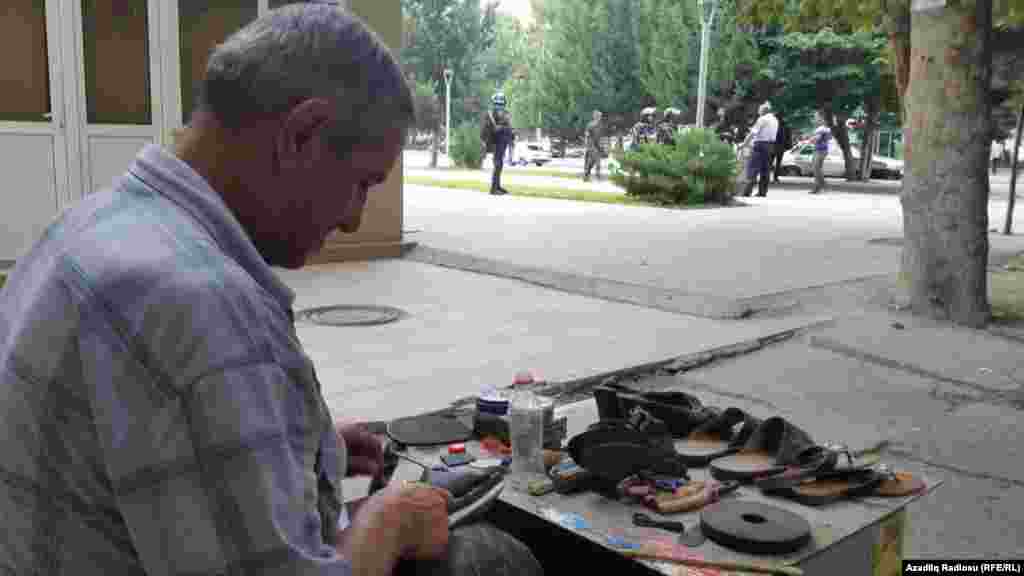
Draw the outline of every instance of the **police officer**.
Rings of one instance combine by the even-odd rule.
[[[748,197],[752,194],[756,179],[758,183],[758,196],[766,197],[771,173],[771,161],[779,124],[778,120],[772,112],[772,108],[770,102],[765,102],[758,109],[759,117],[739,148],[744,148],[751,142],[753,147],[747,171],[747,184],[744,195]]]
[[[514,136],[506,106],[506,96],[501,92],[496,92],[491,99],[492,108],[484,117],[481,129],[481,139],[485,145],[488,152],[493,154],[493,169],[490,195],[501,195],[509,193],[501,185],[500,179],[507,150],[514,140]]]
[[[658,124],[656,134],[656,141],[660,144],[664,144],[675,145],[679,119],[681,116],[681,111],[673,107],[665,108],[662,121]]]
[[[641,112],[641,116],[640,121],[635,124],[631,131],[632,141],[631,149],[636,149],[637,145],[655,141],[655,135],[656,131],[655,124],[655,119],[657,112],[656,107],[646,107]]]
[[[589,181],[591,170],[596,168],[597,179],[600,180],[600,159],[606,155],[601,142],[603,135],[602,112],[598,110],[593,111],[592,121],[586,126],[585,135],[586,143],[584,181]]]

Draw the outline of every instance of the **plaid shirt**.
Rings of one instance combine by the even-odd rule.
[[[349,567],[331,545],[342,512],[340,484],[346,461],[310,361],[302,351],[291,321],[292,292],[277,279],[217,194],[189,167],[157,146],[148,146],[110,191],[90,195],[62,214],[17,265],[0,295],[0,536],[0,574],[349,574]]]

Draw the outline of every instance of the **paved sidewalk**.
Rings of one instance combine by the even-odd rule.
[[[682,210],[489,195],[484,193],[406,185],[405,194],[407,237],[428,247],[490,261],[645,287],[662,293],[677,294],[679,301],[706,299],[710,301],[741,300],[898,272],[903,218],[896,196],[832,194],[814,196],[792,191],[777,191],[764,198],[744,198],[745,207]],[[993,251],[1024,251],[1024,236],[1009,236],[990,235]],[[1006,204],[993,200],[989,212],[993,223],[1000,221]],[[1018,221],[1024,223],[1024,202],[1017,209]],[[704,314],[697,305],[684,311]]]
[[[553,382],[577,379],[699,351],[726,346],[826,321],[829,317],[816,314],[743,322],[715,321],[559,292],[518,282],[397,259],[310,267],[296,271],[278,271],[284,281],[297,292],[296,310],[329,304],[399,306],[409,316],[392,324],[357,327],[328,327],[297,322],[298,336],[316,366],[329,404],[334,413],[373,420],[388,419],[445,407],[458,398],[474,395],[484,387],[507,385],[518,370],[528,369]]]

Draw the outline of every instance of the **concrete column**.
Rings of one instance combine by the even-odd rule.
[[[403,215],[402,166],[400,158],[387,180],[370,191],[360,230],[355,235],[336,232],[329,237],[323,250],[312,259],[310,263],[320,263],[379,258],[397,257],[401,255],[404,243],[402,235]],[[401,46],[402,28],[400,0],[348,0],[349,8],[375,30],[397,56]]]

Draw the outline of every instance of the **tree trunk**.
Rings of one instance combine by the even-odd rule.
[[[847,118],[827,112],[827,117],[833,135],[844,156],[845,173],[846,179],[853,179],[856,168],[850,149],[849,132],[846,123]]]
[[[1022,134],[1022,128],[1024,128],[1024,105],[1022,105],[1018,118],[1015,135],[1011,164],[1009,195],[1007,211],[1003,231],[1004,236],[1012,234],[1012,220],[1015,204],[1017,173],[1018,163],[1019,159],[1018,156],[1021,144]]]
[[[859,180],[870,181],[872,172],[871,168],[873,155],[878,135],[878,118],[881,95],[879,91],[866,98],[865,107],[867,116],[864,131],[864,138],[861,147],[861,159],[859,175]]]
[[[909,83],[904,97],[907,169],[901,195],[905,240],[902,267],[910,282],[911,309],[916,313],[944,319],[972,327],[984,326],[990,317],[987,290],[989,163],[987,142],[991,139],[991,109],[990,105],[992,2],[948,3],[945,7],[911,14]]]

